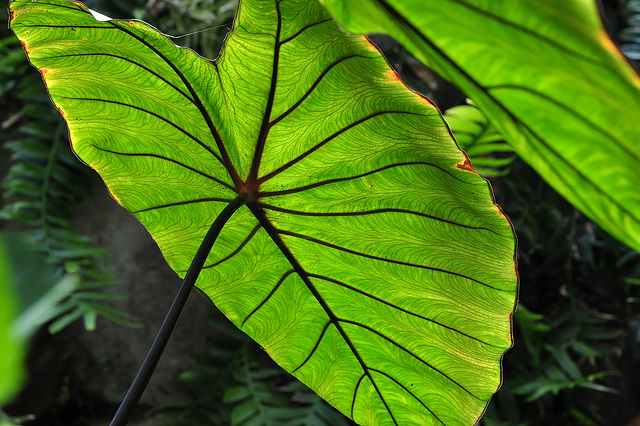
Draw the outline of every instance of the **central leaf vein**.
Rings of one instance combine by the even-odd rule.
[[[379,397],[396,425],[397,423],[380,390],[368,371],[367,367],[362,357],[340,323],[338,318],[317,289],[310,280],[308,274],[300,264],[297,259],[289,249],[280,236],[280,234],[266,217],[263,211],[259,208],[255,202],[248,202],[246,205],[262,225],[265,230],[293,268],[328,316],[331,323],[335,326],[342,338],[373,385]]]
[[[251,166],[247,180],[247,184],[250,186],[249,191],[257,191],[257,180],[260,164],[266,141],[270,128],[269,123],[276,91],[280,51],[281,46],[280,42],[282,23],[282,18],[280,8],[280,1],[276,1],[277,26],[275,40],[271,80],[271,84],[261,125]]]

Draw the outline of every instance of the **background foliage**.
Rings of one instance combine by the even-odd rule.
[[[130,318],[125,314],[107,306],[103,302],[114,298],[94,290],[114,283],[112,274],[101,265],[106,255],[105,250],[94,247],[88,238],[75,232],[72,226],[71,214],[74,204],[79,202],[88,189],[87,180],[88,170],[76,159],[69,146],[66,125],[52,105],[48,96],[41,86],[41,78],[26,61],[19,41],[10,34],[3,34],[0,44],[0,103],[2,112],[0,142],[3,147],[3,158],[11,158],[12,164],[2,184],[3,192],[0,214],[0,220],[19,222],[19,226],[11,227],[26,230],[22,237],[32,244],[33,249],[46,254],[49,263],[56,265],[56,272],[76,278],[75,290],[42,319],[43,323],[54,320],[49,326],[50,331],[55,333],[77,319],[82,318],[87,329],[94,329],[98,314],[126,324]],[[8,19],[7,12],[2,11],[2,20]]]
[[[515,347],[504,357],[504,383],[481,422],[486,425],[566,424],[587,425],[624,425],[640,415],[636,409],[640,401],[640,328],[640,255],[614,240],[559,196],[522,161],[511,156],[492,132],[490,123],[469,106],[444,112],[461,145],[491,181],[498,201],[511,219],[519,236],[520,300],[515,326]],[[109,274],[100,267],[102,252],[73,230],[70,209],[84,194],[78,178],[86,171],[69,152],[64,129],[43,88],[39,76],[27,63],[18,41],[3,27],[0,34],[0,120],[2,128],[3,159],[12,153],[14,167],[4,182],[2,219],[23,222],[63,274],[79,274],[84,284],[57,310],[50,312],[51,318],[60,318],[54,330],[77,318],[84,318],[85,324],[92,329],[97,314],[122,316],[111,310],[94,288],[110,283]],[[278,369],[259,347],[233,328],[217,313],[211,318],[211,347],[206,353],[193,354],[194,369],[178,378],[192,398],[156,410],[178,411],[181,424],[348,424],[339,415],[284,372]],[[235,2],[175,0],[138,2],[110,1],[87,2],[88,6],[115,17],[137,16],[173,36],[215,27],[174,41],[192,47],[211,59],[216,56],[233,14]],[[430,91],[442,109],[464,102],[465,96],[419,65],[396,43],[375,39],[404,79],[422,92]],[[640,57],[640,1],[611,1],[604,3],[610,31],[637,67]],[[41,419],[42,424],[65,423],[63,418]]]

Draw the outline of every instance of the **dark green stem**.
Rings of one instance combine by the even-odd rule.
[[[246,194],[241,193],[232,202],[227,205],[215,220],[201,244],[182,283],[158,333],[148,353],[126,395],[111,422],[109,426],[121,426],[126,424],[132,412],[142,395],[160,358],[202,268],[214,243],[223,227],[228,220],[241,206],[245,204],[248,198]]]

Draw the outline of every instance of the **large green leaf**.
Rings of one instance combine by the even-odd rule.
[[[447,0],[427,2],[415,0],[323,0],[346,29],[358,33],[384,32],[391,35],[407,47],[418,58],[464,90],[487,115],[519,154],[530,164],[561,194],[610,233],[636,250],[640,250],[640,118],[640,77],[624,58],[604,31],[595,0],[559,1],[553,0],[484,1],[480,0]]]
[[[429,101],[407,89],[367,38],[344,35],[316,1],[243,0],[220,58],[212,62],[174,44],[145,23],[137,21],[99,21],[80,3],[26,0],[11,2],[12,28],[22,41],[33,65],[39,68],[54,102],[66,119],[76,155],[100,173],[116,200],[135,215],[154,237],[171,267],[183,276],[211,222],[240,193],[249,198],[231,217],[217,239],[197,283],[231,321],[257,341],[280,365],[360,424],[475,424],[501,380],[501,356],[511,345],[511,318],[517,291],[512,227],[493,201],[488,183],[471,168],[466,156],[458,149],[436,108]]]

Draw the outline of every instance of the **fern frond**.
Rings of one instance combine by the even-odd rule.
[[[618,37],[620,44],[620,48],[624,55],[640,70],[640,0],[630,0],[625,4],[626,19],[628,26],[618,33]]]
[[[44,253],[61,275],[74,277],[77,281],[74,292],[62,303],[46,315],[51,321],[50,332],[56,332],[77,319],[83,319],[86,329],[94,329],[97,316],[101,316],[122,324],[133,325],[131,316],[102,304],[114,297],[101,293],[98,289],[115,283],[113,275],[104,265],[108,255],[108,250],[94,247],[90,239],[75,232],[71,224],[72,207],[80,202],[89,188],[84,182],[88,181],[86,169],[77,161],[68,144],[66,125],[52,105],[48,96],[42,87],[39,74],[29,66],[19,41],[10,34],[0,40],[0,104],[3,112],[0,116],[1,129],[0,142],[11,155],[11,166],[2,183],[3,190],[0,220],[19,222],[28,229],[28,240],[39,251]]]

